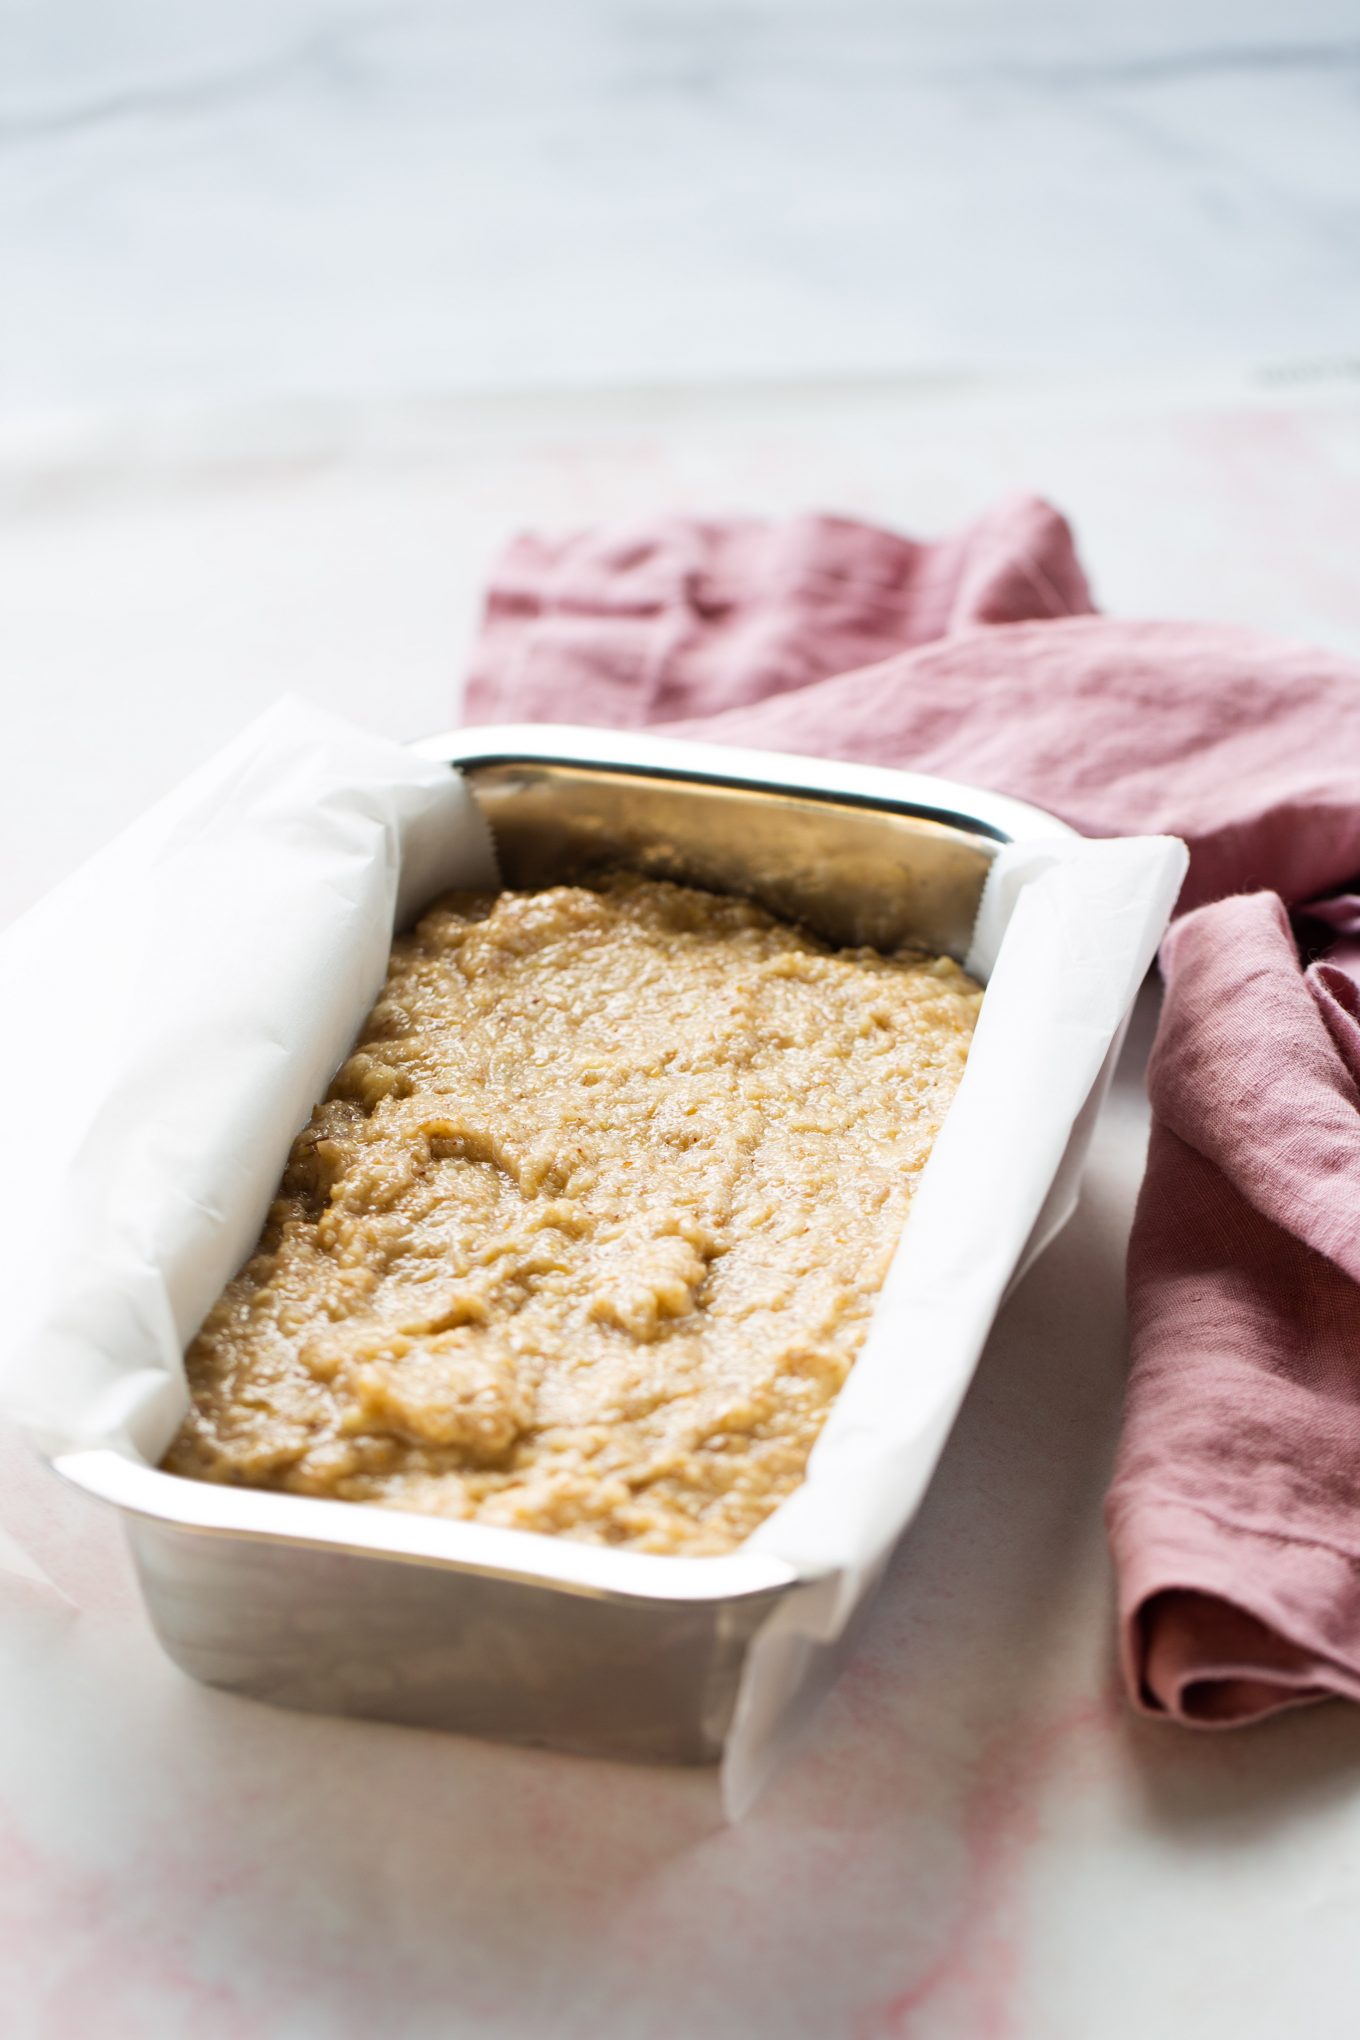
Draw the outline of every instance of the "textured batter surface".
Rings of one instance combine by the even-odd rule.
[[[387,985],[358,1046],[297,1142],[257,1252],[215,1306],[187,1355],[193,1407],[165,1462],[177,1474],[371,1502],[665,1552],[716,1553],[739,1543],[794,1486],[861,1342],[917,1179],[962,1072],[981,993],[950,959],[834,950],[752,906],[693,890],[626,877],[605,885],[442,901],[394,948]]]

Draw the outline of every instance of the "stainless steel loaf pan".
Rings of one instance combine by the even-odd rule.
[[[707,1559],[657,1557],[363,1506],[184,1481],[109,1449],[60,1455],[59,1472],[121,1510],[152,1621],[168,1654],[196,1679],[292,1707],[405,1722],[599,1754],[652,1760],[711,1761],[722,1755],[749,1647],[786,1597],[816,1577],[752,1549]],[[610,862],[754,898],[837,942],[890,946],[911,937],[963,957],[988,869],[1000,845],[1069,833],[1045,813],[1008,799],[922,776],[654,738],[541,727],[455,731],[415,747],[461,771],[491,827],[507,885],[558,882]]]

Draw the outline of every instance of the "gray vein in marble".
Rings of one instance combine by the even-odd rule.
[[[1058,87],[1125,88],[1256,73],[1319,73],[1329,78],[1338,71],[1360,69],[1360,39],[1334,42],[1199,48],[1115,60],[1054,62],[1038,64],[1016,61],[981,65],[956,75],[1010,81],[1040,81]]]
[[[284,48],[235,65],[174,76],[74,100],[27,108],[7,108],[0,102],[0,146],[54,140],[141,119],[185,118],[203,111],[222,111],[303,77],[351,88],[363,83],[364,69],[355,59],[354,34],[371,23],[389,24],[400,10],[394,8],[385,13],[319,27]]]

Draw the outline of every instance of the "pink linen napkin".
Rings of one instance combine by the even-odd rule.
[[[1360,1696],[1360,899],[1337,895],[1360,871],[1360,668],[1325,653],[1226,628],[1097,617],[1067,526],[1052,508],[1026,497],[1006,502],[956,538],[924,545],[845,520],[809,516],[781,524],[682,521],[512,544],[495,574],[468,692],[469,718],[665,725],[668,732],[940,772],[1039,802],[1089,835],[1160,831],[1185,837],[1192,856],[1179,914],[1161,953],[1167,998],[1149,1073],[1154,1129],[1129,1252],[1130,1382],[1107,1518],[1118,1575],[1122,1656],[1132,1697],[1145,1709],[1196,1724],[1228,1724],[1332,1693]],[[1305,968],[1286,909],[1305,909],[1319,952]]]

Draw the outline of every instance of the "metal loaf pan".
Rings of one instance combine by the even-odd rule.
[[[61,1455],[58,1471],[121,1510],[149,1612],[168,1655],[196,1679],[290,1707],[403,1722],[611,1756],[702,1763],[722,1756],[749,1647],[784,1599],[816,1577],[752,1549],[703,1559],[653,1556],[337,1502],[185,1481],[109,1449]],[[610,862],[752,898],[837,942],[891,947],[910,938],[964,957],[989,864],[1002,844],[1069,833],[1057,821],[1025,804],[923,776],[655,738],[542,727],[454,731],[415,748],[460,770],[490,824],[507,886],[562,882]]]

